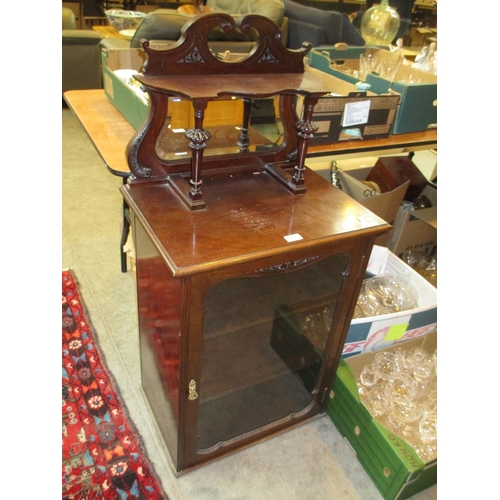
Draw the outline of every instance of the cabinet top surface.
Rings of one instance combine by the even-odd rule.
[[[121,188],[122,194],[132,210],[144,226],[153,242],[165,259],[174,274],[179,275],[194,273],[204,268],[276,255],[285,252],[342,239],[348,236],[379,233],[391,228],[388,224],[314,172],[306,169],[305,177],[308,193],[293,195],[263,171],[217,177],[205,176],[203,180],[203,195],[208,204],[205,210],[189,211],[173,192],[167,183],[126,186]],[[299,235],[297,240],[289,242],[285,237]]]

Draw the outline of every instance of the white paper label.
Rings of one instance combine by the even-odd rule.
[[[343,118],[343,122],[342,126],[345,127],[362,124],[368,122],[369,113],[371,101],[366,101],[347,103],[345,106]]]
[[[301,240],[304,238],[299,234],[297,233],[295,234],[284,236],[284,239],[288,242],[292,242]]]

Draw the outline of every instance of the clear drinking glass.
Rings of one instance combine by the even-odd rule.
[[[391,403],[390,414],[399,424],[406,424],[418,421],[423,415],[423,410],[418,403],[411,401],[394,401]]]
[[[366,279],[365,288],[368,307],[379,311],[379,314],[386,314],[404,311],[414,309],[418,304],[418,293],[415,287],[408,281],[398,276],[382,275]]]
[[[415,448],[416,444],[421,442],[420,438],[419,427],[419,423],[418,419],[415,421],[401,424],[399,428],[399,432],[402,438],[404,438],[407,443],[411,446]]]
[[[404,371],[405,369],[406,353],[406,351],[401,348],[398,348],[393,351],[392,352],[392,357],[401,370],[399,371]]]
[[[377,418],[382,416],[387,413],[388,408],[387,397],[386,399],[384,388],[377,385],[375,385],[372,389],[367,392],[363,402],[373,417]]]
[[[437,440],[437,411],[425,411],[419,423],[419,427],[421,438],[424,443],[428,443],[433,442]]]
[[[404,59],[403,54],[399,54],[396,56],[393,52],[391,58],[385,58],[380,61],[380,76],[385,79],[391,82],[395,80],[396,75],[403,60]]]
[[[373,72],[378,73],[380,72],[380,66],[381,60],[373,53],[367,53],[363,54],[360,54],[359,61],[359,78],[364,81],[366,81],[367,74],[369,74]]]
[[[433,357],[424,350],[420,348],[415,348],[411,350],[411,355],[415,361],[413,369],[413,375],[417,381],[427,382],[435,375],[434,366],[435,362]]]
[[[386,390],[387,397],[392,401],[405,402],[409,402],[413,400],[417,394],[417,389],[415,381],[408,375],[404,373],[399,373],[395,376],[389,381]]]
[[[367,388],[371,388],[380,380],[380,376],[378,371],[371,365],[366,365],[363,369],[360,374],[360,382],[363,386]]]
[[[426,396],[422,402],[422,407],[424,411],[428,411],[437,412],[437,390],[433,389],[431,389]]]
[[[420,84],[421,82],[421,74],[416,72],[418,71],[413,72],[409,70],[403,75],[402,76],[400,80],[398,77],[398,82],[405,84]]]
[[[395,361],[390,353],[386,352],[378,352],[375,356],[373,363],[373,368],[378,374],[380,378],[387,381],[394,377],[396,374],[400,373],[401,369],[400,365]]]

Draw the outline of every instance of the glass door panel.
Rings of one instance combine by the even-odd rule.
[[[335,312],[336,305],[348,266],[349,255],[342,253],[323,258],[315,257],[255,271],[245,276],[222,281],[213,286],[206,295],[204,303],[205,314],[203,331],[202,364],[198,426],[198,449],[207,449],[303,410],[311,403],[323,360],[323,355]]]

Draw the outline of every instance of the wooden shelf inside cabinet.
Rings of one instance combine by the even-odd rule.
[[[301,275],[290,273],[279,281],[246,280],[242,277],[239,282],[223,281],[215,286],[206,296],[204,306],[205,315],[203,357],[206,361],[205,376],[202,380],[203,392],[199,394],[201,402],[249,387],[291,371],[295,373],[311,364],[317,364],[324,349],[329,332],[327,324],[328,316],[320,319],[321,314],[328,306],[333,311],[340,292],[339,287],[321,268],[312,268],[309,273],[310,283],[304,283]],[[284,352],[281,347],[283,330],[297,318],[297,310],[305,317],[312,311],[318,320],[316,326],[310,325],[301,332],[301,325],[296,326],[297,337],[303,337],[298,341],[301,347],[289,353]],[[229,368],[223,364],[226,359],[234,360],[234,364]],[[227,379],[227,371],[233,374],[231,381]],[[291,301],[293,308],[287,306]],[[334,271],[331,265],[329,271]]]

